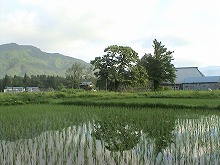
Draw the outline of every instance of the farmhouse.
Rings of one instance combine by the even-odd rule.
[[[181,68],[176,68],[176,77],[174,83],[164,83],[161,85],[165,86],[169,86],[173,88],[175,90],[215,90],[220,89],[220,76],[205,76],[199,71],[198,67],[179,67]]]

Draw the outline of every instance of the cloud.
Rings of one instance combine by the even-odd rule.
[[[175,59],[181,61],[188,63],[189,60],[198,65],[202,65],[207,62],[216,64],[216,54],[219,54],[218,44],[220,36],[219,31],[220,27],[218,22],[220,16],[218,0],[212,0],[212,2],[204,0],[189,0],[181,1],[169,0],[165,1],[159,0],[104,0],[83,0],[79,1],[75,0],[67,0],[63,1],[53,0],[1,0],[0,9],[0,44],[11,42],[16,42],[19,44],[32,44],[47,52],[56,52],[82,59],[88,62],[98,56],[103,55],[103,50],[108,46],[114,44],[128,46],[132,47],[141,57],[145,53],[152,53],[152,46],[154,38],[162,42],[169,50],[173,50]],[[207,60],[207,53],[209,57]]]

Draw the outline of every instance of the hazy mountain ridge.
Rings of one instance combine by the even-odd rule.
[[[92,66],[88,63],[87,63],[82,60],[71,57],[66,56],[58,53],[47,53],[42,51],[38,48],[33,46],[27,45],[19,45],[15,43],[9,43],[11,44],[6,44],[0,45],[0,78],[4,77],[7,74],[11,76],[17,75],[18,76],[24,76],[25,73],[30,76],[31,75],[43,75],[41,74],[50,75],[54,75],[65,76],[66,69],[70,68],[75,62],[80,63],[84,66],[88,67]]]
[[[206,66],[208,67],[202,67],[198,69],[206,76],[220,76],[220,66]]]

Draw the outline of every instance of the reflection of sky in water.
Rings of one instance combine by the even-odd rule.
[[[173,160],[173,159],[178,158],[179,162],[179,163],[184,164],[217,164],[220,160],[220,143],[219,139],[220,135],[220,118],[217,116],[211,116],[207,117],[203,117],[196,119],[180,119],[176,120],[176,125],[175,130],[173,133],[175,136],[175,143],[172,143],[170,147],[165,149],[164,151],[167,155],[167,160],[170,160],[170,164]],[[176,155],[175,153],[176,151],[180,152]]]
[[[49,131],[41,133],[40,135],[32,139],[22,139],[12,142],[4,140],[0,141],[0,162],[3,164],[56,164],[85,164],[89,161],[89,164],[116,164],[116,162],[123,164],[150,164],[154,163],[155,156],[154,153],[154,139],[148,138],[148,134],[140,131],[141,134],[139,142],[133,149],[120,152],[112,152],[104,147],[104,142],[97,140],[92,135],[93,129],[93,124],[89,123],[85,123],[80,126],[75,126],[64,129],[61,131]],[[196,119],[177,119],[175,129],[173,132],[174,136],[174,142],[164,149],[156,156],[156,164],[170,164],[174,163],[181,164],[208,164],[206,163],[217,164],[220,160],[220,143],[219,139],[220,135],[220,118],[216,116],[212,116],[208,117],[203,117]]]

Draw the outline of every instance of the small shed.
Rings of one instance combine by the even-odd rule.
[[[40,91],[39,87],[26,87],[26,91],[29,92],[39,92]]]
[[[95,87],[94,86],[92,82],[83,82],[79,85],[81,87],[79,88],[89,91],[87,90],[91,90]]]

